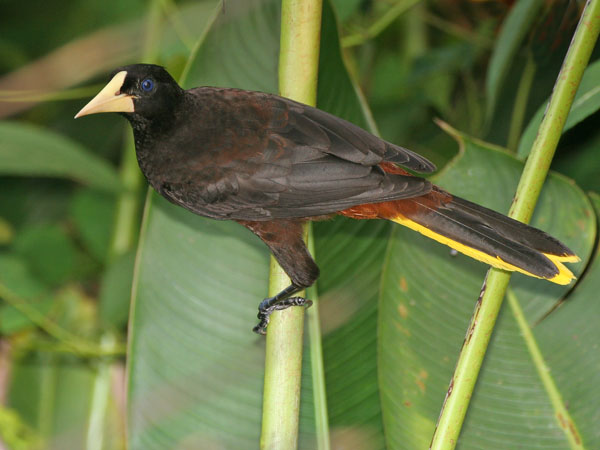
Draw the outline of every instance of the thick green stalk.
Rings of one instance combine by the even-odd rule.
[[[529,222],[548,171],[576,92],[600,31],[600,0],[588,0],[556,82],[546,114],[541,124],[518,186],[516,196],[510,211],[510,216],[525,223]],[[437,450],[453,449],[456,445],[474,387],[510,278],[510,274],[496,269],[491,269],[486,280],[471,323],[469,327],[432,441],[431,448]]]
[[[262,449],[296,449],[298,437],[304,308],[295,307],[273,313],[267,332],[262,430],[260,445]],[[281,95],[309,105],[315,105],[317,84],[322,4],[321,0],[282,0],[282,9],[279,72],[279,90]],[[270,280],[270,295],[274,295],[291,282],[272,258]]]

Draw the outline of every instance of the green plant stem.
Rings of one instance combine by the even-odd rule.
[[[261,449],[296,449],[298,437],[304,308],[295,308],[275,312],[272,316],[267,333],[262,427],[260,445]],[[317,84],[322,4],[321,0],[283,0],[282,5],[279,74],[279,90],[281,95],[310,105],[315,105]],[[270,295],[274,295],[291,283],[272,257],[270,276]]]
[[[421,0],[405,0],[397,3],[391,7],[366,30],[362,32],[344,37],[341,41],[342,47],[346,48],[363,44],[366,41],[374,38],[382,32],[402,14]]]
[[[291,449],[297,448],[298,435],[302,358],[303,331],[304,319],[304,308],[294,307],[280,312],[277,316],[273,314],[267,330],[262,424],[260,446],[262,450]],[[272,295],[280,291],[280,286],[290,285],[287,276],[272,257],[271,261],[269,294]]]
[[[279,67],[279,93],[283,96],[314,106],[316,105],[317,95],[318,66],[320,45],[322,0],[282,0],[282,10]]]
[[[538,130],[538,134],[520,180],[515,198],[509,213],[511,217],[526,223],[530,220],[576,92],[600,31],[600,0],[588,0],[558,77],[544,118]],[[511,274],[497,269],[491,269],[488,273],[461,351],[453,377],[432,439],[431,448],[437,450],[453,449],[456,445],[474,387]]]
[[[404,50],[402,53],[406,62],[405,64],[409,66],[413,65],[415,60],[421,57],[427,52],[428,44],[427,26],[423,19],[427,10],[427,4],[424,2],[419,2],[402,17],[402,23],[404,31],[403,36],[403,42]]]
[[[516,95],[512,114],[507,143],[507,147],[511,152],[516,153],[521,135],[529,96],[536,72],[536,65],[533,56],[529,53],[519,84]]]
[[[39,410],[36,429],[44,443],[48,443],[51,439],[55,412],[56,408],[56,393],[58,377],[57,357],[53,354],[47,354],[42,356],[39,385],[39,397],[38,406]]]
[[[317,290],[315,284],[306,290],[309,297],[313,302],[313,306],[307,310],[307,315],[311,365],[313,396],[315,416],[316,442],[318,450],[328,450],[331,448],[329,436],[329,429],[324,368],[323,359],[322,338],[319,313],[319,302]],[[312,256],[315,257],[314,244],[314,240],[312,232],[312,224],[308,223],[308,248]]]
[[[106,420],[108,412],[111,384],[110,370],[112,361],[106,360],[101,360],[96,363],[94,378],[92,389],[92,394],[90,402],[90,411],[86,433],[86,450],[101,450],[105,448],[104,441],[106,424]],[[100,347],[108,349],[113,348],[116,344],[115,336],[111,333],[107,332],[100,338]]]

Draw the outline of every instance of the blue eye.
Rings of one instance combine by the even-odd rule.
[[[147,78],[142,81],[141,86],[142,90],[148,92],[152,91],[154,87],[154,83],[152,79]]]

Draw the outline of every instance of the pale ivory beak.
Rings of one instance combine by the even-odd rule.
[[[133,96],[126,94],[121,94],[120,91],[127,74],[126,70],[117,73],[105,87],[85,106],[75,115],[75,119],[86,115],[104,112],[134,112]]]

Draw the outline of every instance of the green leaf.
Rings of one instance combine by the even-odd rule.
[[[95,258],[100,261],[105,261],[107,254],[111,237],[112,230],[114,223],[115,197],[102,191],[87,189],[83,189],[76,192],[72,199],[71,208],[71,213],[81,239],[86,247]]]
[[[13,254],[0,253],[0,283],[10,291],[23,298],[29,300],[31,305],[44,314],[48,312],[52,306],[53,302],[53,298],[45,298],[41,297],[46,293],[46,287],[37,279],[32,275],[23,259]],[[29,318],[8,303],[2,302],[0,309],[0,331],[2,334],[9,335],[27,328],[36,326]]]
[[[336,20],[332,8],[327,0],[323,5],[320,55],[319,60],[319,71],[317,91],[317,104],[318,108],[336,115],[354,123],[376,134],[375,126],[370,115],[368,108],[362,101],[353,82],[347,74],[339,44],[339,38]]]
[[[326,383],[332,443],[338,443],[340,448],[358,446],[356,439],[370,443],[363,448],[385,448],[383,433],[377,369],[377,300],[383,262],[392,224],[384,221],[359,221],[337,217],[333,222],[316,222],[314,228],[317,261],[321,270],[321,275],[318,281],[320,314],[324,338],[323,347]]]
[[[390,448],[420,448],[428,446],[487,267],[463,255],[453,255],[447,248],[404,228],[395,227],[390,243],[382,282],[379,323],[380,328],[379,353],[382,405],[387,442]],[[542,444],[552,448],[569,448],[547,393],[542,384],[511,310],[505,306],[499,318],[460,439],[460,448],[534,448]],[[507,212],[522,169],[522,163],[502,150],[452,131],[464,149],[436,178],[436,182],[453,193],[502,212]],[[563,241],[583,259],[582,263],[569,266],[577,273],[581,273],[592,250],[596,231],[594,215],[587,198],[572,182],[559,175],[550,174],[531,223]],[[529,325],[539,321],[572,286],[561,286],[515,274],[511,283],[512,289],[524,309]],[[592,352],[583,357],[572,354],[569,358],[569,367],[586,366]],[[571,318],[555,325],[565,330],[574,330],[577,325]],[[539,345],[547,351],[545,357],[554,358],[547,341],[540,340]],[[572,390],[577,387],[576,381],[557,373]],[[598,403],[600,398],[594,397],[582,402]]]
[[[564,300],[560,307],[533,329],[536,338],[555,382],[572,419],[580,434],[586,448],[598,448],[600,444],[600,433],[596,425],[600,419],[600,412],[596,406],[600,401],[600,360],[597,349],[600,338],[600,330],[597,320],[600,315],[600,304],[597,300],[600,287],[600,253],[597,247],[593,260],[572,294]],[[591,193],[590,198],[595,210],[596,217],[600,219],[600,195]]]
[[[340,21],[344,21],[345,20],[357,12],[361,6],[361,0],[332,0],[331,4],[332,3]]]
[[[36,225],[23,227],[14,240],[13,248],[16,253],[26,260],[32,272],[44,282],[53,285],[57,285],[67,280],[74,270],[77,257],[77,251],[73,243],[62,227],[56,225]]]
[[[15,227],[15,233],[24,225],[42,224],[61,221],[68,216],[68,208],[72,198],[72,190],[69,182],[46,179],[39,179],[8,177],[3,177],[0,192],[0,214]]]
[[[46,286],[33,276],[31,274],[22,258],[16,255],[8,253],[0,253],[0,282],[13,292],[20,297],[30,299],[35,298],[43,294],[46,290]]]
[[[0,122],[0,174],[8,175],[54,177],[70,179],[102,190],[114,192],[118,190],[120,185],[116,172],[108,163],[94,155],[77,143],[63,136],[42,128],[22,123],[12,122]]]
[[[227,2],[228,14],[227,20],[219,16],[191,63],[185,83],[186,88],[197,86],[220,86],[225,87],[242,86],[246,89],[277,93],[277,66],[279,47],[278,39],[279,27],[279,8],[273,1],[263,0],[254,0],[245,4],[239,1]],[[251,33],[255,35],[252,42],[245,41]],[[226,48],[226,43],[231,46]]]
[[[256,300],[266,296],[268,256],[256,239],[246,230],[233,222],[217,222],[195,216],[152,194],[154,198],[146,219],[140,250],[133,310],[129,360],[129,439],[131,448],[172,448],[188,443],[189,447],[201,448],[219,444],[231,448],[243,448],[258,441],[262,392],[262,368],[264,361],[264,341],[250,332],[256,318]]]
[[[585,190],[600,191],[600,177],[597,176],[600,172],[600,158],[598,158],[598,148],[600,148],[600,131],[596,133],[577,146],[577,151],[562,152],[558,154],[555,163],[556,167],[565,175],[577,181],[578,185]],[[580,136],[573,136],[575,140]],[[570,135],[578,134],[574,132]]]
[[[129,311],[129,302],[131,295],[131,290],[135,260],[135,252],[131,251],[118,257],[110,263],[105,272],[102,279],[99,297],[99,312],[100,318],[104,324],[118,329],[124,327],[127,323]]]
[[[563,129],[564,133],[600,109],[600,85],[598,81],[600,78],[600,60],[589,65],[585,71]],[[522,159],[526,158],[530,151],[537,134],[538,129],[544,116],[548,101],[546,101],[537,111],[530,121],[519,142],[518,155]]]
[[[488,121],[492,118],[497,104],[504,81],[509,71],[513,66],[515,58],[525,38],[538,16],[544,3],[543,0],[521,0],[514,5],[503,23],[502,28],[496,42],[488,68],[486,82],[486,92],[487,100],[486,117]]]

